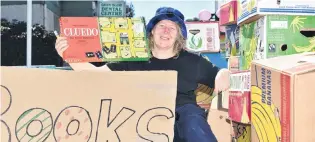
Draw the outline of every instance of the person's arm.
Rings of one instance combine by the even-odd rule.
[[[209,86],[211,88],[215,88],[215,81],[217,74],[218,73],[220,69],[213,64],[209,61],[202,57],[201,57],[198,63],[198,72],[197,79],[199,83]]]

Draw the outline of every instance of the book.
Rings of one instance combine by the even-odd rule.
[[[122,61],[147,61],[151,57],[151,53],[148,45],[147,36],[145,30],[145,23],[143,17],[134,18],[126,17],[62,17],[59,19],[60,23],[60,36],[67,37],[69,48],[63,53],[63,57],[65,61],[69,63],[88,62],[99,62]]]

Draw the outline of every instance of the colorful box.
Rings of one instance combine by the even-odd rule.
[[[238,56],[240,55],[239,50],[239,25],[238,27],[235,23],[234,25],[230,25],[226,26],[226,41],[225,45],[226,49],[226,55],[227,57],[232,56]]]
[[[314,132],[315,128],[314,122],[315,114],[314,107],[315,109],[315,91],[314,87],[315,81],[315,53],[300,53],[302,54],[297,54],[272,58],[270,59],[253,61],[251,71],[251,106],[252,142],[261,142],[265,141],[272,142],[313,142],[315,138]]]
[[[67,37],[69,47],[64,53],[63,57],[65,61],[69,63],[80,62],[93,62],[116,61],[145,61],[149,59],[151,55],[149,49],[145,29],[144,18],[111,17],[112,18],[105,17],[60,17],[60,35],[63,37]]]
[[[214,95],[213,96],[213,91],[214,89],[202,84],[198,84],[198,86],[194,93],[195,93],[196,97],[196,101],[198,105],[202,108],[206,109],[207,111],[210,108],[211,102],[212,99]]]
[[[228,110],[229,116],[233,121],[243,123],[250,123],[251,114],[250,107],[250,79],[251,79],[250,75],[250,71],[244,71],[242,72],[232,73],[231,76],[231,86],[229,90],[229,108]]]
[[[237,0],[233,0],[225,4],[223,4],[220,8],[220,18],[219,23],[221,27],[221,25],[223,26],[232,24],[236,24],[237,22],[237,13],[238,9],[237,5],[238,1]]]
[[[185,23],[186,25],[188,34],[186,46],[187,48],[187,50],[194,52],[219,52],[220,50],[220,41],[219,37],[220,33],[219,28],[219,23],[217,22],[187,22]]]
[[[230,56],[228,60],[228,69],[232,72],[239,72],[240,70],[240,64],[239,63],[240,57],[236,56]]]
[[[315,16],[315,2],[312,0],[239,0],[239,4],[240,4],[239,8],[237,24],[241,25],[244,23],[248,23],[252,21],[254,21],[261,16],[266,15],[272,14],[287,15],[302,15]]]
[[[242,25],[240,28],[240,47],[241,58],[240,60],[241,70],[249,70],[252,60],[257,60],[275,57],[279,56],[288,55],[305,52],[310,52],[315,51],[315,16],[298,16],[276,15],[269,15],[261,18],[257,21],[253,22],[249,24]]]

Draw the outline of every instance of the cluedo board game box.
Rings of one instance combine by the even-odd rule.
[[[151,56],[150,52],[148,47],[147,36],[145,32],[145,23],[142,17],[135,18],[123,17],[60,17],[60,36],[67,37],[69,47],[64,53],[63,57],[65,61],[69,63],[82,62],[97,62],[120,61],[144,61],[148,60]]]

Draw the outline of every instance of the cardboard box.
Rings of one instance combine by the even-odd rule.
[[[252,112],[251,116],[252,130],[252,142],[272,141],[277,142],[277,141],[286,142],[313,142],[315,139],[314,131],[315,133],[315,110],[314,112],[315,105],[314,101],[315,97],[315,53],[302,53],[298,54],[290,55],[263,60],[254,61],[252,64],[251,73],[251,108]]]
[[[220,33],[219,28],[219,23],[217,22],[186,22],[187,31],[188,31],[186,47],[187,47],[187,50],[194,52],[219,52],[220,50],[220,41],[219,37]]]
[[[250,71],[245,71],[241,72],[233,73],[231,75],[231,86],[229,90],[229,108],[228,110],[230,119],[236,122],[245,123],[250,123],[250,96],[250,79],[251,79],[250,75]]]
[[[292,54],[315,51],[315,37],[314,39],[315,31],[315,16],[298,16],[276,15],[269,15],[261,18],[257,21],[247,24],[240,27],[240,36],[241,70],[250,70],[251,60],[257,60]]]
[[[219,23],[220,25],[224,25],[225,27],[225,25],[236,24],[237,22],[237,13],[238,9],[237,5],[238,1],[237,0],[233,0],[231,1],[230,1],[224,4],[220,7],[220,18]]]
[[[237,24],[240,25],[251,22],[257,20],[260,16],[272,14],[287,15],[315,15],[315,2],[312,0],[239,0],[240,2]]]
[[[226,41],[225,45],[226,49],[226,57],[233,56],[238,56],[240,55],[239,50],[239,33],[240,27],[235,24],[233,25],[226,26]]]
[[[228,69],[232,72],[236,72],[240,71],[239,60],[240,57],[234,56],[230,56],[228,60]]]
[[[208,114],[208,122],[211,127],[212,130],[217,139],[218,142],[232,142],[230,141],[237,142],[250,142],[251,136],[251,126],[248,124],[244,124],[235,122],[228,119],[228,114],[226,111],[218,110],[214,109],[214,110],[211,109]]]
[[[231,142],[232,134],[231,121],[228,120],[228,112],[215,109],[210,109],[208,115],[207,119],[212,131],[216,137],[218,142]]]

